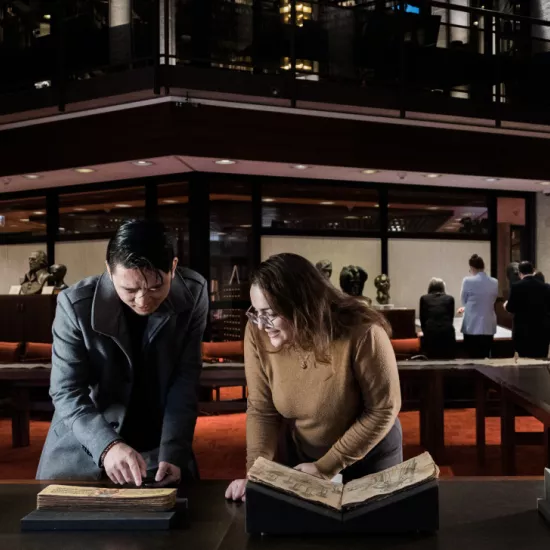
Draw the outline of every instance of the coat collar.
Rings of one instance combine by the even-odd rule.
[[[92,305],[92,330],[113,338],[130,359],[131,344],[123,310],[124,306],[117,293],[109,275],[106,271],[99,279],[94,294]],[[160,330],[172,316],[193,309],[193,298],[182,276],[176,271],[176,275],[172,281],[170,293],[166,299],[156,311],[149,316],[144,338],[148,347]]]

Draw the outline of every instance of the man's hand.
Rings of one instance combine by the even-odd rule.
[[[116,484],[133,483],[137,486],[141,486],[142,478],[146,476],[146,464],[141,454],[129,446],[122,442],[118,442],[108,451],[103,460],[103,466],[109,478]]]
[[[463,307],[461,307],[457,309],[457,314],[460,315],[464,314],[465,308]]]
[[[155,486],[161,487],[169,485],[174,483],[178,483],[181,479],[181,472],[180,468],[174,465],[167,462],[160,462],[155,478]]]
[[[321,478],[325,479],[325,476],[321,474],[314,463],[302,463],[298,465],[293,468],[295,469],[311,475]]]
[[[238,501],[245,501],[246,499],[245,492],[247,480],[245,479],[237,479],[232,482],[228,487],[225,493],[225,498],[229,500]]]

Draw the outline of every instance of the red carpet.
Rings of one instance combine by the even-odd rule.
[[[245,414],[240,414],[203,417],[198,418],[194,447],[201,471],[201,476],[205,479],[230,479],[244,476],[245,454]],[[500,431],[500,420],[496,418],[487,418],[487,466],[479,472],[476,463],[475,440],[475,422],[474,409],[447,411],[445,415],[445,438],[448,456],[445,464],[440,464],[442,476],[500,475],[500,451],[499,447]],[[44,421],[33,421],[31,427],[31,446],[20,449],[11,449],[11,422],[7,420],[0,420],[0,479],[30,479],[34,477],[38,461],[49,423]],[[543,450],[541,446],[518,446],[517,463],[518,475],[542,475],[544,466]],[[423,451],[419,443],[418,412],[407,412],[400,415],[403,428],[406,459]],[[516,427],[524,431],[542,431],[542,425],[536,420],[531,418],[518,418]]]

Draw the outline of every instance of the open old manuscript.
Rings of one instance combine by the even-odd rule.
[[[170,510],[176,506],[177,489],[154,489],[140,488],[134,489],[118,488],[104,488],[58,485],[53,484],[37,494],[37,508],[43,510],[73,509],[78,510],[115,511],[129,510],[138,511],[159,511]]]
[[[390,497],[395,494],[429,482],[439,477],[439,469],[427,451],[420,455],[379,473],[373,474],[351,481],[347,484],[335,483],[293,469],[268,460],[261,457],[256,460],[247,475],[249,480],[281,491],[288,494],[341,511],[384,498]]]

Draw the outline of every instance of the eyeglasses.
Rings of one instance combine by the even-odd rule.
[[[274,326],[273,322],[279,315],[275,315],[259,314],[252,306],[246,311],[246,315],[251,322],[257,325],[261,323],[267,328],[273,328]]]

